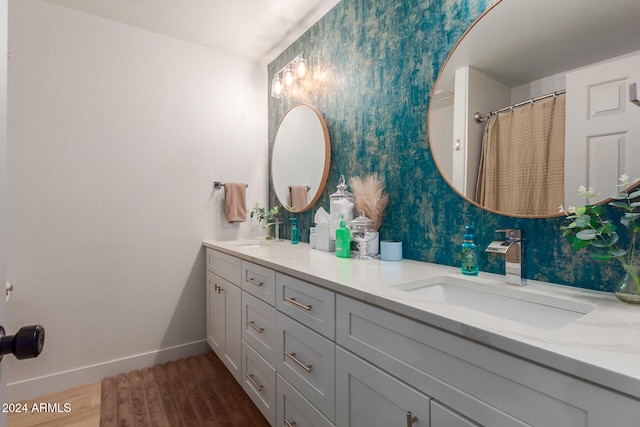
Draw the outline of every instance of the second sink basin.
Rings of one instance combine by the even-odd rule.
[[[454,305],[481,312],[542,329],[557,329],[568,324],[592,311],[596,307],[591,304],[523,291],[522,289],[497,286],[496,282],[490,282],[479,279],[472,279],[456,276],[441,275],[425,279],[392,286],[427,299]]]

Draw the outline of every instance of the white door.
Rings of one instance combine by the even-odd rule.
[[[7,159],[6,155],[7,137],[7,61],[2,59],[0,67],[0,286],[2,290],[6,281],[6,209]],[[7,55],[8,45],[7,41],[8,37],[8,1],[0,1],[0,37],[1,55]],[[2,365],[0,362],[0,402],[6,402],[6,379],[2,371]],[[0,325],[4,325],[5,321],[5,300],[0,293]],[[6,414],[0,411],[0,427],[6,426]]]
[[[580,185],[590,186],[600,193],[600,200],[604,199],[617,192],[618,177],[625,172],[633,179],[640,176],[640,164],[637,160],[640,156],[640,107],[629,101],[629,84],[640,82],[640,51],[605,63],[583,68],[567,73],[567,85],[565,177],[565,206],[577,206],[586,202],[577,197],[577,190]]]

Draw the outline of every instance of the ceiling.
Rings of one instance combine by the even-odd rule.
[[[90,0],[46,0],[46,1],[115,21],[215,49],[239,55],[265,64],[269,63],[341,0]]]

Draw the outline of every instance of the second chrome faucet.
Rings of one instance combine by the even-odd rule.
[[[507,234],[505,240],[496,240],[491,242],[484,252],[495,253],[504,255],[505,265],[505,270],[506,282],[513,285],[522,286],[526,285],[526,278],[523,273],[523,231],[518,229],[500,229],[495,231]]]

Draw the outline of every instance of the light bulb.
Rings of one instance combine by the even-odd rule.
[[[298,81],[302,81],[306,78],[308,70],[307,63],[304,57],[300,57],[297,62],[296,65],[296,77]]]
[[[271,95],[271,96],[275,98],[279,98],[282,96],[283,92],[283,86],[279,74],[278,75],[277,73],[272,82]]]
[[[294,76],[293,71],[290,66],[286,66],[288,67],[284,70],[283,81],[285,89],[287,89],[291,88],[294,83],[295,79]]]

